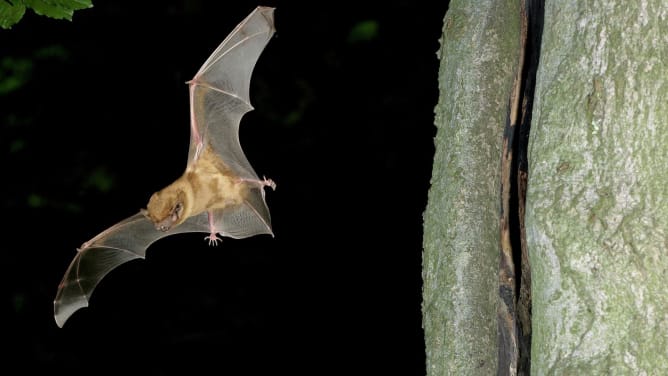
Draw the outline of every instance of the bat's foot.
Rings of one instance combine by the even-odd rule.
[[[262,180],[253,179],[241,178],[240,180],[243,182],[254,184],[262,188],[266,186],[270,187],[272,190],[276,190],[276,185],[274,181],[263,176]]]
[[[263,179],[260,183],[263,185],[261,186],[267,186],[271,187],[272,191],[276,189],[276,185],[274,181],[272,179],[268,179],[264,176],[263,175]]]
[[[205,240],[207,240],[209,244],[209,246],[217,246],[217,245],[219,241],[222,242],[222,239],[218,238],[216,234],[217,233],[211,233],[210,235],[205,237]]]

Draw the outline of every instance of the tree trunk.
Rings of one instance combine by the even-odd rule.
[[[624,1],[574,1],[546,1],[541,58],[537,78],[529,153],[529,176],[526,219],[527,238],[532,270],[533,317],[532,358],[531,369],[533,374],[668,374],[668,98],[668,3],[664,0]]]
[[[509,98],[519,54],[519,30],[520,2],[495,0],[461,1],[453,0],[445,17],[439,55],[441,62],[439,75],[440,99],[436,109],[436,151],[428,205],[425,214],[423,268],[423,322],[427,352],[427,372],[431,375],[491,375],[497,372],[497,310],[499,302],[499,219],[500,159]]]

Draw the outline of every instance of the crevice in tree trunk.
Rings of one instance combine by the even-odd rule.
[[[519,291],[518,304],[519,351],[518,370],[519,375],[530,375],[531,341],[532,328],[531,323],[531,310],[532,306],[531,287],[531,270],[526,241],[525,222],[525,207],[528,177],[528,161],[527,150],[532,118],[532,113],[536,74],[539,62],[544,16],[544,0],[527,0],[528,28],[527,49],[523,87],[522,115],[517,140],[517,187],[516,191],[518,195],[517,216],[519,232],[520,250],[518,257],[521,267],[520,277],[517,282]]]
[[[498,313],[499,351],[498,375],[530,375],[531,343],[531,272],[525,235],[525,201],[528,177],[527,147],[531,124],[531,118],[536,72],[538,66],[542,33],[544,0],[524,0],[521,18],[521,48],[517,74],[509,102],[508,117],[504,134],[503,150],[501,166],[501,211],[500,222],[501,234],[500,243],[499,290],[500,303]]]

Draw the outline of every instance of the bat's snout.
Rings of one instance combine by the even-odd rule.
[[[168,218],[164,220],[156,223],[154,223],[155,229],[162,232],[166,232],[172,227],[173,223],[172,218]]]

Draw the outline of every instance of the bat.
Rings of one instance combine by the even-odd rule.
[[[82,245],[67,269],[59,285],[54,302],[54,318],[60,328],[75,311],[88,306],[89,298],[101,279],[116,267],[133,259],[144,258],[147,248],[158,239],[175,234],[191,232],[205,232],[210,245],[215,245],[221,240],[217,235],[235,238],[244,238],[260,234],[273,235],[269,211],[265,201],[265,186],[275,189],[276,185],[271,179],[259,178],[245,156],[240,146],[238,129],[242,116],[254,108],[250,105],[249,90],[251,75],[259,56],[274,33],[273,7],[257,7],[231,32],[206,61],[191,81],[186,82],[189,86],[191,134],[186,170],[184,174],[171,184],[151,196],[145,209],[107,229]]]

